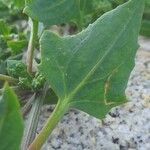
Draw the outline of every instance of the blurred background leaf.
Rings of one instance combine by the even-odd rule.
[[[0,140],[0,150],[20,150],[21,138],[22,140],[23,132],[23,123],[22,116],[20,110],[20,108],[18,100],[15,94],[10,87],[6,84],[3,90],[3,93],[1,97],[0,98]]]

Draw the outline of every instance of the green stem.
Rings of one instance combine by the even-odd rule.
[[[47,121],[45,125],[39,134],[36,138],[31,145],[30,145],[28,150],[40,150],[42,146],[45,142],[49,136],[52,132],[55,127],[58,123],[64,114],[68,109],[68,105],[67,101],[65,101],[59,100],[52,114],[48,120]]]
[[[12,83],[17,83],[18,81],[19,80],[12,77],[6,75],[0,74],[0,80],[6,81]]]
[[[29,116],[27,123],[27,125],[25,129],[23,142],[22,143],[22,150],[27,150],[28,146],[31,144],[34,139],[36,135],[37,128],[40,114],[41,110],[42,105],[43,107],[43,102],[45,98],[48,88],[48,87],[47,83],[46,83],[42,91],[42,95],[41,93],[37,93],[33,95],[32,99],[34,99],[31,110]]]
[[[18,60],[22,59],[23,53],[13,56],[9,57],[8,60]]]
[[[34,99],[35,101],[35,95],[37,94],[33,94],[33,95],[27,102],[24,106],[21,111],[24,117],[27,113],[28,111],[29,113],[29,111],[32,106]]]
[[[37,96],[38,96],[35,100],[32,106],[31,111],[29,115],[28,122],[27,120],[27,125],[25,129],[23,142],[22,145],[22,150],[27,150],[27,148],[31,143],[35,137],[38,123],[39,119],[40,111],[43,103],[41,102],[43,102],[41,98],[41,96],[40,98],[38,94]]]
[[[38,22],[34,20],[31,19],[32,23],[31,28],[31,33],[29,42],[28,46],[27,55],[27,69],[29,74],[32,74],[33,60],[34,51],[37,38],[39,37],[37,37],[38,31]]]

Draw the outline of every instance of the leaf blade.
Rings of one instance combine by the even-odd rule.
[[[24,8],[24,12],[28,15],[33,19],[37,20],[40,22],[42,22],[47,25],[51,25],[69,22],[72,21],[73,21],[79,17],[80,17],[78,11],[79,13],[79,5],[78,0],[70,0],[72,1],[64,0],[63,1],[57,0],[54,1],[50,0],[42,0],[44,1],[39,0],[35,0],[33,1],[26,1],[26,7]]]
[[[41,39],[42,61],[40,68],[41,71],[48,81],[55,93],[58,95],[59,99],[67,101],[70,103],[71,107],[74,107],[84,111],[96,117],[101,118],[106,114],[110,108],[123,103],[126,102],[125,90],[127,85],[128,78],[134,66],[134,59],[138,45],[137,44],[138,32],[139,34],[141,20],[144,7],[144,2],[141,0],[137,2],[136,0],[132,0],[112,11],[107,13],[101,17],[94,23],[85,30],[78,34],[73,36],[60,37],[55,34],[48,31],[45,32]],[[84,107],[87,101],[91,103],[95,109],[90,110],[90,107]],[[101,108],[104,108],[102,114],[101,112]],[[82,106],[77,104],[82,102]],[[97,104],[97,103],[99,103],[99,108]]]
[[[4,88],[4,90],[3,94],[1,98],[0,104],[4,109],[3,113],[1,115],[0,120],[1,124],[0,137],[0,149],[3,150],[7,149],[10,150],[19,150],[20,148],[21,139],[23,134],[23,122],[21,117],[20,108],[19,104],[15,95],[13,91],[9,88],[7,84],[6,84]]]

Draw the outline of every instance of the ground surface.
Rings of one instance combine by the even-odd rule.
[[[123,106],[120,106],[111,110],[110,112],[103,121],[98,120],[84,113],[79,111],[73,110],[66,114],[56,128],[53,133],[49,138],[47,142],[43,147],[42,150],[150,150],[150,40],[144,39],[140,37],[140,42],[141,48],[138,50],[136,60],[136,65],[133,71],[129,81],[127,91],[126,91],[129,102]],[[40,129],[43,123],[49,115],[52,109],[48,107],[50,106],[45,106],[41,114],[39,128]]]

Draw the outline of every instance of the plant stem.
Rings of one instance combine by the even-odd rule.
[[[36,94],[33,94],[32,96],[27,102],[24,106],[21,111],[23,115],[24,116],[25,116],[32,106],[32,104],[35,99]]]
[[[68,105],[67,101],[65,101],[59,100],[52,114],[48,120],[47,121],[45,125],[39,134],[36,138],[31,145],[30,145],[28,150],[40,150],[42,146],[45,142],[49,136],[52,132],[55,127],[58,123],[64,114],[68,109],[69,108]]]
[[[15,60],[13,59],[18,60],[22,59],[23,53],[13,56],[9,57],[8,60]]]
[[[42,94],[41,96],[41,93],[34,94],[32,98],[33,99],[34,99],[31,110],[29,116],[29,120],[28,118],[26,129],[25,127],[24,137],[22,145],[22,150],[27,150],[28,147],[34,139],[36,135],[37,128],[40,114],[41,108],[43,105],[43,101],[44,101],[48,88],[46,83],[43,89]]]
[[[17,83],[18,81],[18,79],[11,77],[6,75],[0,74],[0,80],[6,81],[12,83]]]
[[[38,22],[34,20],[31,19],[31,33],[29,42],[28,46],[27,55],[27,69],[29,74],[32,74],[33,60],[34,51],[37,38],[39,37],[37,37],[38,31]]]
[[[27,150],[27,148],[33,140],[35,137],[38,123],[40,112],[42,103],[40,102],[43,100],[38,97],[37,96],[34,100],[31,110],[29,114],[29,117],[27,121],[26,127],[24,131],[24,137],[22,145],[22,150]]]

